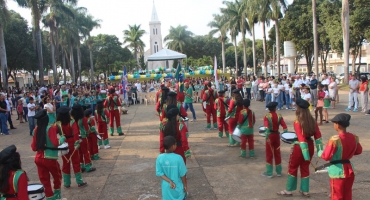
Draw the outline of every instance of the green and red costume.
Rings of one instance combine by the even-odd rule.
[[[248,142],[249,151],[249,155],[250,157],[254,157],[254,125],[256,120],[255,119],[255,115],[253,111],[247,108],[241,110],[238,119],[237,127],[240,129],[241,135],[241,157],[246,157],[246,143]]]
[[[243,108],[243,106],[238,106],[236,103],[235,99],[231,99],[230,102],[228,110],[226,117],[230,117],[228,121],[229,135],[229,145],[238,145],[238,141],[237,143],[231,136],[234,131],[235,127],[236,128],[238,120],[240,113],[240,112]]]
[[[44,150],[37,150],[36,139],[37,135],[37,131],[38,127],[34,128],[34,134],[32,140],[31,147],[33,151],[37,151],[35,158],[35,162],[37,167],[40,181],[43,184],[46,197],[47,200],[52,200],[61,199],[61,184],[62,178],[60,166],[57,160],[58,158],[58,149],[57,151],[58,146],[65,142],[65,136],[60,137],[60,139],[57,138],[58,130],[57,125],[48,125],[46,131],[46,141]],[[50,174],[53,176],[54,190],[53,192],[52,188],[50,180],[51,180]]]
[[[9,171],[9,179],[8,183],[10,188],[6,191],[0,192],[0,200],[28,200],[28,193],[27,189],[28,183],[26,172],[22,170],[19,170],[15,171]]]
[[[187,128],[183,123],[179,122],[177,122],[176,135],[175,140],[176,138],[177,145],[176,149],[174,152],[182,157],[186,165],[186,158],[192,157],[191,156],[190,149],[189,149],[187,137],[187,132],[188,132]],[[163,133],[166,123],[168,123],[168,119],[166,117],[162,122],[163,125],[161,129],[160,130],[160,153],[164,153],[165,151],[165,149],[163,145],[164,131]]]
[[[62,167],[62,171],[64,186],[69,187],[71,184],[71,163],[75,176],[75,177],[77,184],[82,184],[84,183],[82,178],[81,171],[80,160],[80,156],[78,148],[75,147],[79,145],[79,128],[77,124],[78,123],[69,123],[65,125],[61,125],[62,130],[68,144],[68,147],[69,151],[66,155],[62,156],[62,160],[63,164]]]
[[[89,117],[87,122],[88,124],[88,139],[90,146],[90,155],[92,160],[98,160],[99,158],[98,146],[98,142],[97,135],[99,135],[99,134],[96,129],[95,123],[95,119],[93,117]]]
[[[294,128],[297,136],[297,141],[293,145],[293,150],[290,156],[288,172],[288,178],[286,187],[286,191],[290,192],[297,189],[297,178],[298,168],[300,168],[301,180],[300,187],[300,191],[307,193],[309,192],[309,177],[310,173],[309,168],[310,162],[314,153],[314,142],[311,135],[309,138],[304,135],[301,127],[299,122],[295,120],[294,124]],[[317,130],[313,134],[315,141],[316,149],[319,156],[322,152],[323,148],[321,134],[317,124],[315,124]]]
[[[119,100],[119,96],[118,96],[115,94],[109,94],[109,95],[104,103],[104,107],[108,109],[109,113],[110,122],[109,123],[109,131],[111,136],[113,136],[114,130],[114,119],[116,123],[116,125],[118,135],[123,135],[123,134],[120,123],[120,117],[119,108],[121,105],[121,101]]]
[[[217,117],[217,121],[219,133],[218,132],[220,139],[221,137],[222,139],[224,130],[225,130],[226,137],[229,137],[229,133],[228,124],[225,120],[227,109],[226,105],[228,105],[230,100],[224,97],[218,97],[215,101],[214,106],[215,111],[216,109]]]
[[[333,200],[352,200],[352,187],[354,182],[355,176],[353,164],[348,161],[355,155],[358,155],[362,153],[362,147],[357,136],[351,133],[345,132],[347,133],[339,133],[339,135],[333,136],[330,139],[321,156],[324,160],[332,162],[338,162],[337,164],[333,164],[329,166],[328,173],[330,178],[331,198]],[[339,162],[344,160],[348,163]]]
[[[218,127],[217,125],[216,110],[214,107],[214,103],[215,101],[218,97],[217,91],[212,90],[214,89],[208,88],[203,94],[202,98],[203,102],[206,102],[206,107],[205,111],[206,111],[207,124],[206,128],[211,128],[211,114],[212,116],[213,128],[217,128]]]
[[[103,140],[99,140],[98,143],[99,146],[104,145],[109,145],[108,133],[107,129],[107,125],[109,121],[109,112],[105,109],[103,109],[102,113],[98,113],[97,109],[96,111],[95,109],[95,117],[96,117],[98,133],[101,135],[102,139]]]
[[[72,119],[71,123],[77,123],[78,127],[79,127],[80,137],[80,146],[79,150],[80,156],[80,164],[82,169],[86,171],[90,171],[92,168],[92,163],[90,153],[90,145],[88,139],[88,125],[87,120],[89,119],[85,117],[75,122]]]
[[[287,126],[282,116],[274,111],[270,111],[269,113],[265,115],[264,119],[265,135],[266,140],[265,144],[266,154],[266,175],[271,176],[272,176],[273,172],[273,158],[275,161],[275,167],[276,173],[280,175],[282,171],[281,161],[280,142],[280,134],[279,130],[280,124],[283,128],[283,132],[287,132]]]

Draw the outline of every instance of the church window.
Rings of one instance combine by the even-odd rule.
[[[157,28],[155,29],[156,31],[156,36],[157,34]]]
[[[158,53],[158,45],[156,45],[157,51]]]
[[[154,45],[154,53],[158,52],[156,50],[156,45]]]
[[[155,29],[153,27],[153,35],[155,35]]]
[[[154,43],[157,44],[157,42]]]

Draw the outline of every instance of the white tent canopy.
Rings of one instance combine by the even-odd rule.
[[[178,52],[167,49],[164,48],[156,53],[149,56],[147,60],[150,61],[155,61],[170,60],[174,60],[187,58],[188,57],[184,54],[178,53]]]

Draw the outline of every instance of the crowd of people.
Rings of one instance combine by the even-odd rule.
[[[83,187],[88,185],[83,179],[82,173],[95,171],[92,160],[99,160],[99,149],[110,148],[108,134],[113,135],[116,129],[117,135],[124,135],[120,125],[120,107],[127,101],[130,106],[130,96],[136,92],[151,92],[157,88],[155,108],[159,118],[159,155],[156,162],[156,175],[162,178],[162,199],[185,199],[187,194],[186,162],[192,155],[188,141],[189,134],[187,109],[191,110],[193,123],[197,121],[197,113],[193,106],[193,102],[201,102],[203,113],[207,116],[205,128],[218,130],[218,138],[227,137],[229,147],[240,147],[239,156],[254,158],[254,133],[256,129],[256,118],[251,106],[252,101],[263,101],[267,112],[263,121],[264,136],[265,136],[266,169],[261,175],[271,179],[274,175],[274,166],[277,178],[282,175],[280,144],[281,134],[279,127],[283,128],[283,133],[287,133],[288,129],[282,115],[276,112],[284,108],[295,110],[296,119],[294,123],[295,138],[291,138],[292,150],[289,161],[287,183],[285,189],[276,194],[289,197],[297,188],[297,171],[301,171],[300,194],[309,198],[309,166],[316,146],[317,155],[330,163],[328,171],[331,182],[331,199],[351,199],[354,173],[349,159],[363,151],[357,136],[346,131],[352,116],[342,113],[329,120],[327,112],[327,108],[334,108],[338,95],[337,83],[334,78],[324,74],[318,81],[315,75],[308,78],[303,75],[293,75],[274,77],[258,77],[252,76],[227,79],[223,77],[217,81],[212,78],[194,78],[188,77],[181,83],[175,80],[140,82],[129,82],[126,88],[127,100],[122,95],[122,85],[118,84],[106,85],[88,85],[73,87],[69,85],[25,89],[11,89],[8,94],[0,94],[0,111],[1,133],[9,135],[6,122],[10,119],[9,126],[14,129],[10,116],[14,108],[21,123],[28,122],[32,138],[31,149],[36,152],[35,161],[38,171],[40,181],[45,189],[46,200],[62,199],[61,187],[71,188],[71,164],[74,171],[77,187]],[[0,192],[5,199],[27,199],[27,177],[20,164],[20,155],[16,151],[16,147],[12,145],[0,152]],[[367,97],[368,87],[366,78],[361,78],[361,83],[351,78],[348,111],[353,107],[353,112],[358,110],[357,97],[361,100],[363,113],[367,111]],[[332,120],[338,135],[331,137],[326,146],[323,146],[319,125]],[[58,153],[62,148],[69,151],[62,155],[62,167],[57,163]],[[315,118],[310,112],[315,110]],[[360,98],[355,94],[360,92]],[[336,148],[341,144],[343,148]],[[54,182],[52,187],[51,176]]]

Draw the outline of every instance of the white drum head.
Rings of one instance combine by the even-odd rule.
[[[97,138],[100,140],[103,138],[99,135],[97,135]]]
[[[66,149],[67,148],[68,150],[68,143],[64,143],[60,145],[59,144],[58,149]]]
[[[287,133],[283,133],[281,136],[282,138],[287,139],[292,139],[296,138],[296,134],[291,132],[285,132]]]
[[[261,131],[265,131],[265,127],[264,126],[260,126],[259,129]]]
[[[206,109],[206,102],[203,102],[203,108]]]
[[[233,133],[232,136],[233,139],[238,142],[241,142],[241,132],[239,128],[235,128]]]
[[[33,185],[28,185],[27,190],[28,191],[35,191],[39,190],[43,188],[43,185],[41,184],[31,184]]]

